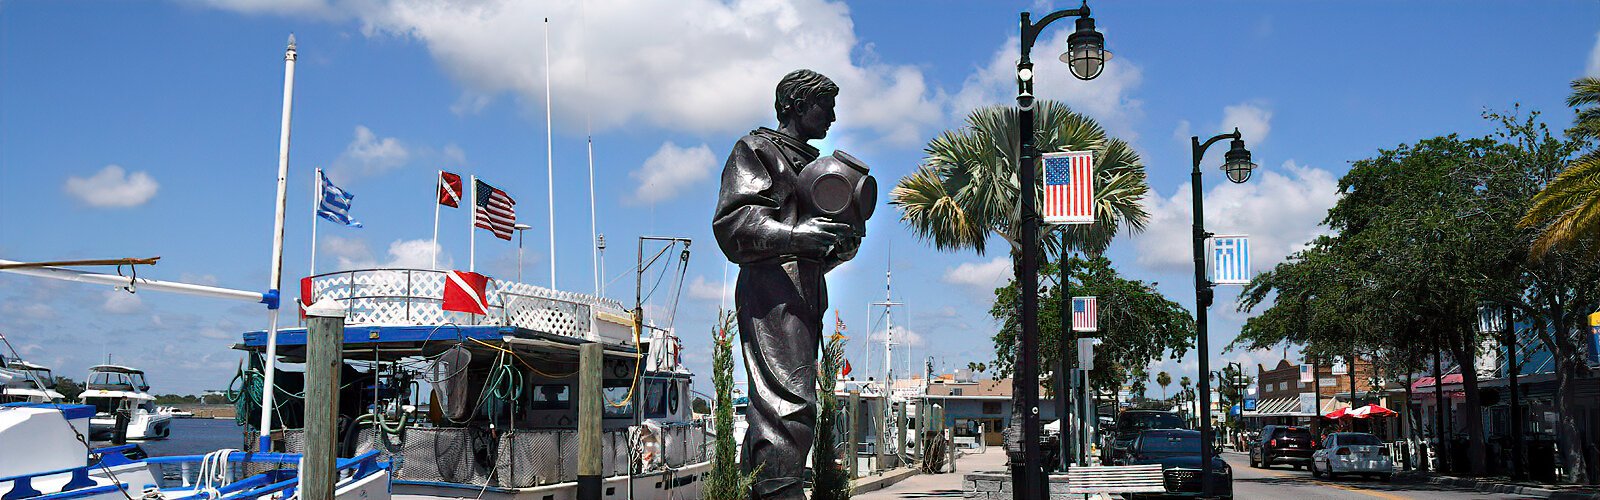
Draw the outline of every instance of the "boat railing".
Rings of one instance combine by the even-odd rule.
[[[489,314],[481,315],[443,310],[443,297],[449,273],[445,271],[395,268],[349,270],[306,277],[301,282],[303,298],[308,287],[310,302],[331,299],[346,306],[346,324],[391,325],[491,325],[512,326],[550,334],[595,340],[597,312],[626,318],[626,311],[618,301],[511,281],[490,279],[485,291],[485,304]]]

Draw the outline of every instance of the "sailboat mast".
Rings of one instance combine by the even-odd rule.
[[[551,83],[549,51],[549,20],[547,16],[544,20],[545,28],[545,44],[544,51],[545,55],[547,140],[547,196],[549,217],[550,279],[550,289],[556,289],[556,240],[554,208],[553,165],[553,141],[551,99]]]
[[[281,120],[279,160],[278,169],[271,269],[268,294],[273,296],[269,303],[267,343],[261,413],[260,418],[258,451],[269,451],[271,446],[270,433],[274,393],[279,303],[276,297],[281,286],[284,226],[285,222],[287,181],[294,72],[297,54],[295,37],[291,34],[288,39],[285,57],[285,70]]]

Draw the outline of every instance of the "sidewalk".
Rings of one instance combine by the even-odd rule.
[[[987,453],[963,455],[956,460],[957,473],[927,474],[918,474],[912,475],[897,483],[875,491],[861,493],[859,479],[853,500],[877,500],[929,498],[963,498],[963,475],[977,471],[1004,471],[1006,457],[1000,446],[992,446],[987,449]]]
[[[1471,488],[1484,493],[1501,493],[1556,500],[1600,500],[1600,488],[1576,485],[1556,485],[1525,481],[1513,482],[1507,477],[1496,477],[1474,478],[1451,476],[1426,472],[1408,471],[1395,473],[1395,480],[1416,481],[1449,486]]]

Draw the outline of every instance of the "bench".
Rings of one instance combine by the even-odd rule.
[[[1164,476],[1162,466],[1158,464],[1145,465],[1115,466],[1081,466],[1069,468],[1067,472],[1068,483],[1067,490],[1068,494],[1159,493],[1165,493]]]

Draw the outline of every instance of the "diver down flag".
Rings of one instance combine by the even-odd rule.
[[[488,278],[482,274],[465,271],[453,270],[446,273],[446,278],[441,309],[448,311],[452,311],[483,315],[487,315],[486,287]]]
[[[1209,254],[1212,273],[1211,280],[1213,284],[1226,285],[1248,285],[1251,279],[1249,248],[1248,237],[1243,235],[1219,235],[1211,238],[1209,245],[1210,249]]]

